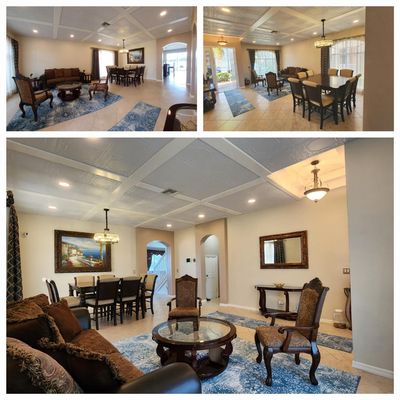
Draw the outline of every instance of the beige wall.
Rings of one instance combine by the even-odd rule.
[[[349,276],[342,273],[342,268],[348,266],[347,213],[345,187],[331,191],[322,201],[315,203],[307,199],[303,199],[285,206],[272,208],[245,215],[228,218],[229,304],[236,305],[247,308],[258,309],[258,291],[253,287],[257,284],[271,284],[275,282],[283,282],[288,285],[302,286],[306,282],[315,277],[319,277],[325,286],[330,287],[323,310],[322,319],[332,320],[333,309],[344,309],[345,299],[343,288],[349,286]],[[298,231],[307,230],[308,240],[309,269],[271,270],[260,270],[259,241],[259,236]],[[267,305],[273,308],[278,308],[279,295],[269,294]],[[298,296],[292,295],[291,310],[296,310]]]
[[[195,228],[196,227],[190,227],[190,228],[178,230],[174,232],[175,254],[175,262],[177,278],[186,274],[197,278],[197,261],[192,261],[196,259]],[[189,257],[190,262],[185,261]]]
[[[41,281],[43,277],[55,280],[59,290],[60,296],[68,295],[68,283],[73,282],[74,273],[55,273],[54,256],[54,230],[64,230],[86,232],[92,232],[103,231],[105,224],[61,218],[19,213],[20,243],[23,286],[23,293],[25,298],[40,293],[47,293],[47,289],[45,283]],[[113,225],[113,231],[119,234],[120,238],[120,242],[112,246],[111,258],[112,273],[120,277],[132,275],[135,265],[135,230],[128,226]],[[22,232],[28,232],[27,238],[22,236]],[[85,275],[85,273],[81,273],[78,275]]]
[[[363,121],[363,129],[368,131],[375,130],[394,130],[394,16],[393,7],[366,7],[366,38],[365,61],[364,96]],[[382,71],[384,71],[384,79],[381,79]]]
[[[393,211],[393,139],[360,139],[345,144],[346,166],[346,176],[348,187],[348,201],[349,237],[352,301],[353,341],[353,366],[381,375],[393,378],[393,326],[394,307],[393,286],[394,282],[393,233],[394,216]]]
[[[142,228],[136,228],[136,269],[137,273],[147,273],[147,244],[152,241],[160,241],[169,247],[169,253],[168,255],[170,259],[171,269],[168,275],[168,290],[169,294],[173,294],[175,290],[175,257],[174,232],[154,229]]]

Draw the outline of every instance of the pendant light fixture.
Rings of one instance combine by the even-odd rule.
[[[326,20],[325,19],[321,19],[322,25],[322,34],[321,39],[318,40],[314,42],[314,46],[317,48],[329,47],[333,45],[333,40],[330,40],[325,38],[324,29],[324,24]]]
[[[128,53],[128,49],[125,48],[125,39],[123,39],[123,45],[122,49],[119,50],[119,53],[125,54]]]
[[[108,213],[109,209],[108,208],[104,208],[105,214],[106,226],[104,230],[104,232],[96,233],[95,233],[93,239],[97,242],[105,244],[111,244],[118,243],[119,241],[119,235],[114,233],[110,233],[109,231],[110,231],[108,227]]]
[[[313,187],[309,189],[305,188],[305,190],[304,195],[309,199],[315,202],[317,202],[323,198],[329,192],[329,188],[323,186],[322,182],[318,177],[318,172],[321,170],[317,168],[318,163],[319,165],[319,160],[315,160],[311,162],[311,164],[314,168],[311,172],[313,175]]]
[[[218,45],[222,46],[226,46],[228,43],[225,39],[224,41],[224,37],[222,36],[221,35],[220,40],[217,41]]]

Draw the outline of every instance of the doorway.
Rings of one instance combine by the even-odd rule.
[[[205,276],[205,294],[207,301],[220,298],[219,277],[219,242],[217,236],[213,235],[208,235],[210,236],[206,237],[202,244],[202,254],[204,258],[204,272],[203,276]]]
[[[163,55],[162,59],[163,69],[163,79],[169,83],[180,86],[186,86],[187,82],[187,43],[177,42],[166,45],[163,48]]]
[[[155,294],[162,295],[168,295],[168,278],[171,270],[170,255],[170,251],[169,246],[160,241],[155,240],[148,243],[147,246],[147,272],[150,274],[154,274],[158,275],[155,290]]]

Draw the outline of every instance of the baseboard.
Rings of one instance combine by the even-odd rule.
[[[352,367],[355,368],[380,376],[390,379],[394,379],[394,375],[393,371],[385,369],[362,363],[355,361],[352,362]]]

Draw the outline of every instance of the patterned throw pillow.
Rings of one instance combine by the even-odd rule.
[[[23,320],[32,319],[36,318],[39,316],[44,314],[42,309],[35,302],[27,300],[22,301],[14,304],[7,307],[7,323],[19,322]]]
[[[7,356],[11,359],[10,362],[16,362],[20,369],[19,372],[23,377],[28,379],[31,384],[35,389],[32,391],[40,391],[46,393],[83,393],[79,387],[68,372],[50,356],[38,350],[32,348],[20,340],[13,338],[7,338]],[[9,378],[11,382],[8,386],[8,390],[16,393],[24,391],[19,387],[12,388],[12,377]]]

